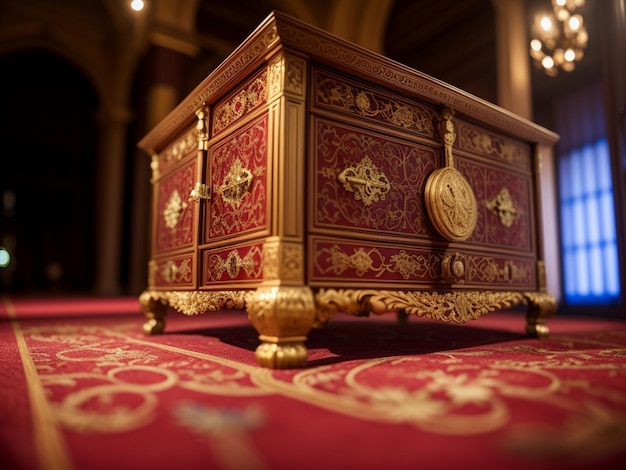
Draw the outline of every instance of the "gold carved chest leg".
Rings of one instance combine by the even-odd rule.
[[[277,369],[301,367],[306,364],[308,354],[304,342],[316,319],[314,299],[311,289],[307,287],[284,287],[261,287],[247,296],[246,302],[249,319],[259,333],[262,344],[257,348],[256,353],[257,362],[262,366]]]

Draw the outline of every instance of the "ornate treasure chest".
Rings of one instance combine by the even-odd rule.
[[[273,13],[173,111],[138,144],[152,156],[153,185],[152,244],[148,288],[139,298],[148,320],[144,327],[148,334],[163,332],[167,306],[188,315],[229,308],[245,309],[262,342],[255,353],[260,365],[273,368],[299,367],[307,362],[306,336],[312,327],[326,322],[338,312],[360,315],[396,312],[461,323],[495,310],[527,305],[527,333],[539,336],[548,335],[545,319],[555,311],[555,301],[545,290],[538,179],[541,153],[550,152],[557,135],[449,85],[282,14]]]

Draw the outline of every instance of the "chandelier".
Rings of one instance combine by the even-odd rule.
[[[588,40],[588,35],[583,23],[583,17],[575,10],[585,4],[585,0],[552,0],[553,13],[537,15],[531,31],[530,54],[536,65],[544,70],[547,75],[556,76],[559,69],[570,73],[575,67],[575,62],[582,59]]]

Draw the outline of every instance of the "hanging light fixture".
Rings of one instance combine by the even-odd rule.
[[[583,23],[583,17],[575,11],[585,4],[585,0],[552,0],[553,13],[537,15],[536,19],[531,31],[530,54],[538,67],[543,68],[546,74],[553,76],[557,75],[559,69],[570,73],[575,67],[575,62],[582,59],[588,40],[588,34]]]

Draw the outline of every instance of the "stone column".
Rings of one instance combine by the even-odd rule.
[[[532,119],[532,99],[531,80],[529,60],[529,47],[527,37],[526,13],[523,0],[492,0],[496,17],[497,71],[498,95],[498,105],[528,119]]]
[[[139,131],[138,140],[156,125],[180,102],[184,81],[185,66],[190,57],[199,51],[192,46],[181,49],[180,42],[175,42],[174,48],[161,45],[152,45],[146,61],[145,79],[145,105]],[[131,295],[139,294],[147,286],[147,265],[150,253],[151,204],[150,165],[150,157],[137,149],[133,163],[131,202],[130,238],[128,290]],[[164,43],[165,39],[159,36],[158,43]]]
[[[97,243],[95,283],[95,293],[99,295],[119,295],[121,290],[119,280],[122,227],[123,201],[127,127],[132,113],[126,109],[118,108],[116,109],[102,109],[97,119],[100,127],[98,149],[96,181],[96,235]]]

